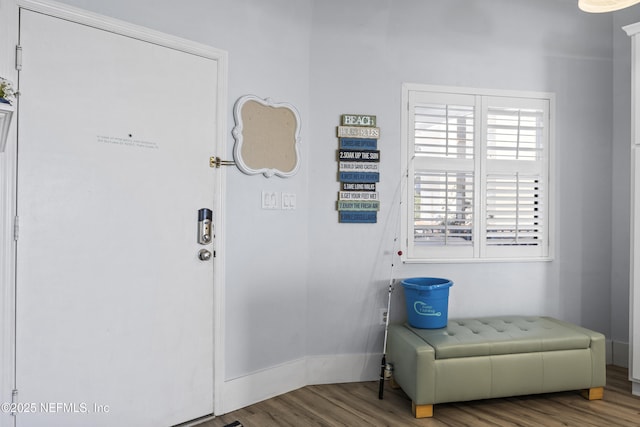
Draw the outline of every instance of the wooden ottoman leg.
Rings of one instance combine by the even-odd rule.
[[[412,402],[412,410],[415,417],[416,418],[423,418],[432,417],[433,415],[433,404],[420,405],[416,405],[415,402]]]
[[[596,387],[588,389],[582,391],[582,396],[587,399],[590,400],[599,400],[603,399],[604,393],[604,387]]]
[[[390,379],[390,385],[392,389],[399,389],[401,388],[399,384],[395,381],[394,377],[392,376]]]

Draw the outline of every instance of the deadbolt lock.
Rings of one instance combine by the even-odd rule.
[[[212,210],[205,208],[198,210],[198,243],[205,245],[211,243],[212,239],[212,230],[213,226],[212,221]]]

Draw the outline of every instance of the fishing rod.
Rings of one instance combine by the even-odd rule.
[[[404,169],[402,173],[394,196],[394,200],[398,197],[398,206],[397,217],[395,222],[394,233],[391,255],[391,263],[390,267],[387,304],[383,344],[383,349],[379,382],[379,387],[378,398],[382,401],[384,392],[384,383],[386,371],[391,371],[391,367],[386,363],[386,356],[388,331],[390,316],[391,300],[395,282],[394,276],[395,256],[401,257],[403,254],[402,250],[396,250],[398,242],[399,226],[402,209],[402,196],[406,184],[405,179],[408,179],[408,170]]]
[[[389,320],[390,316],[391,298],[394,288],[394,283],[393,272],[394,262],[392,258],[390,279],[388,289],[387,312],[385,319],[385,325],[383,345],[383,353],[381,363],[381,368],[379,382],[379,388],[378,397],[381,401],[383,398],[384,391],[385,371],[388,369],[386,359],[386,353],[388,332]],[[402,255],[402,252],[400,249],[397,253],[398,257]],[[393,242],[397,241],[397,237]],[[393,252],[392,255],[393,258]]]

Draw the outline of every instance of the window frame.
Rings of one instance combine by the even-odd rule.
[[[402,172],[401,199],[401,230],[402,262],[409,263],[485,262],[499,262],[550,261],[554,258],[555,192],[554,165],[555,151],[555,94],[548,92],[517,91],[444,86],[410,83],[403,83],[402,88],[401,143],[401,168]],[[473,192],[472,203],[473,220],[472,225],[474,240],[471,245],[463,246],[434,245],[429,247],[413,244],[415,191],[414,176],[415,165],[429,161],[434,161],[433,157],[421,158],[414,156],[414,124],[415,116],[414,107],[427,97],[432,105],[436,99],[452,103],[454,99],[472,101],[474,110],[473,142]],[[489,110],[482,105],[483,100],[499,100],[501,106],[503,99],[506,106],[512,103],[545,106],[544,131],[547,145],[543,147],[543,153],[539,161],[542,165],[543,182],[546,178],[541,201],[544,205],[546,217],[544,221],[543,244],[531,247],[512,245],[502,247],[487,245],[486,240],[486,211],[487,207],[486,180],[491,171],[487,169],[487,144],[485,135],[487,118],[485,113]],[[431,165],[428,170],[441,170],[456,171],[455,162],[462,159],[449,160],[436,158],[438,167]],[[523,170],[531,169],[528,164]]]

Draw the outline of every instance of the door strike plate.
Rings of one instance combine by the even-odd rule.
[[[234,161],[224,160],[218,157],[212,156],[209,160],[209,166],[212,168],[218,168],[222,166],[235,166],[236,164]]]

